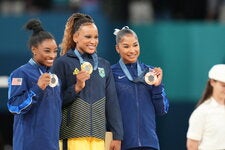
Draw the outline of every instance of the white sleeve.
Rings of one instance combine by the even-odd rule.
[[[187,138],[199,141],[202,139],[203,131],[204,131],[205,119],[205,114],[203,109],[198,107],[196,110],[194,110],[189,119],[189,125],[187,133]]]

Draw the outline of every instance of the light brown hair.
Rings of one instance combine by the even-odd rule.
[[[61,45],[60,44],[61,49],[61,53],[59,54],[63,55],[66,54],[67,51],[71,49],[75,49],[76,45],[76,44],[73,39],[73,36],[75,32],[79,30],[79,28],[83,25],[90,24],[94,23],[94,20],[88,15],[80,13],[74,13],[69,17],[65,26],[64,34]]]

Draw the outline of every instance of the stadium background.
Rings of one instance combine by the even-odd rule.
[[[188,123],[188,119],[203,91],[207,78],[207,73],[211,66],[217,63],[225,63],[225,25],[214,18],[210,20],[206,19],[197,13],[191,17],[183,15],[183,18],[177,18],[165,9],[155,7],[155,16],[142,20],[139,18],[132,21],[127,7],[130,1],[124,1],[121,5],[118,0],[112,1],[109,0],[104,3],[94,0],[89,0],[84,6],[77,3],[72,7],[68,5],[68,1],[59,0],[54,2],[54,6],[48,7],[43,10],[41,8],[39,11],[29,10],[29,12],[8,12],[1,11],[0,18],[0,79],[3,79],[9,75],[11,71],[28,61],[30,57],[30,52],[27,48],[26,43],[28,39],[29,33],[23,30],[23,26],[26,21],[31,18],[39,18],[42,22],[46,30],[50,31],[55,36],[58,43],[60,43],[62,38],[66,19],[74,12],[83,12],[89,14],[94,18],[99,30],[99,38],[98,55],[108,59],[112,64],[117,62],[119,58],[114,49],[115,43],[115,38],[113,34],[114,28],[120,28],[127,25],[135,31],[138,35],[141,48],[141,52],[140,61],[156,66],[160,66],[164,71],[164,76],[163,78],[170,104],[170,108],[169,112],[166,116],[157,118],[157,130],[159,135],[161,150],[185,150],[186,134]],[[12,130],[13,116],[9,114],[6,107],[7,97],[7,87],[0,85],[0,145],[12,145]]]

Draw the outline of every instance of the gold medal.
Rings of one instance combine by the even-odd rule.
[[[58,85],[58,78],[56,74],[50,74],[50,81],[49,86],[52,87],[56,87],[54,86]]]
[[[150,85],[152,85],[156,82],[157,78],[157,77],[153,72],[149,72],[145,74],[145,82]]]
[[[81,70],[86,71],[90,74],[93,72],[93,65],[92,67],[91,63],[87,62],[85,62],[81,64]]]

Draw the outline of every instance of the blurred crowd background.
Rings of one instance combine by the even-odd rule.
[[[139,23],[143,21],[150,22],[148,21],[169,20],[197,20],[206,21],[213,20],[224,21],[225,17],[225,0],[169,0],[106,0],[0,0],[0,9],[1,15],[5,16],[14,15],[16,16],[26,14],[31,14],[49,11],[59,12],[78,11],[84,9],[94,9],[97,7],[102,10],[103,13],[107,14],[111,18],[117,20],[130,20],[128,21]]]
[[[30,18],[39,18],[47,30],[51,32],[55,36],[58,43],[60,44],[63,34],[65,24],[68,17],[74,12],[80,12],[89,14],[93,17],[99,29],[99,39],[98,54],[113,63],[117,62],[118,58],[114,48],[115,42],[113,32],[114,28],[121,28],[126,25],[133,29],[138,35],[141,48],[141,53],[140,60],[152,65],[161,67],[165,73],[163,78],[170,104],[170,108],[169,112],[166,116],[157,118],[157,129],[159,136],[161,146],[161,150],[185,150],[186,134],[188,123],[188,119],[202,93],[207,79],[207,72],[215,63],[225,63],[225,0],[0,0],[0,101],[0,150],[11,150],[12,140],[12,131],[13,117],[8,111],[6,106],[7,98],[7,78],[12,70],[27,62],[31,56],[26,44],[29,34],[21,28]]]

